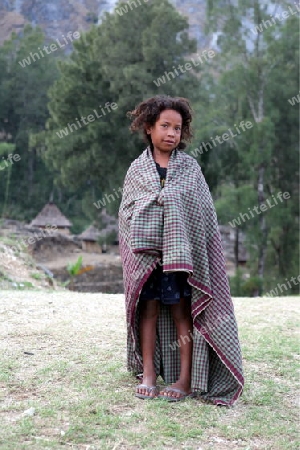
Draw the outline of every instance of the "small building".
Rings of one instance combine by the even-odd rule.
[[[219,228],[221,236],[222,244],[226,261],[235,263],[235,259],[234,248],[236,236],[235,237],[236,230],[231,227],[232,226],[226,225],[219,225]],[[246,266],[249,259],[249,255],[244,243],[245,241],[245,236],[244,232],[240,231],[238,236],[239,240],[238,261],[238,266],[242,266],[242,267]]]
[[[37,227],[41,229],[46,229],[47,226],[51,226],[56,227],[58,232],[66,234],[69,234],[72,223],[66,218],[55,204],[51,202],[48,202],[41,211],[36,217],[29,225],[33,227]]]
[[[118,245],[119,243],[119,233],[118,218],[112,215],[108,214],[106,208],[103,208],[100,213],[99,216],[100,221],[102,225],[101,229],[100,236],[105,242],[107,238],[108,240],[107,244],[112,245]],[[111,240],[112,235],[115,235],[115,239]]]
[[[98,229],[92,225],[91,224],[84,232],[79,235],[78,234],[78,239],[81,241],[82,245],[82,250],[91,253],[102,253],[102,250],[99,244],[98,245],[98,240],[100,236],[100,233]]]

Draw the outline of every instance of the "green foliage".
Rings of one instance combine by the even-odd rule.
[[[125,173],[130,163],[141,151],[145,146],[137,137],[129,135],[129,122],[125,114],[146,97],[160,93],[193,97],[200,82],[194,73],[187,73],[159,87],[153,82],[174,66],[184,62],[191,53],[196,51],[196,42],[187,38],[188,23],[167,0],[154,0],[147,4],[142,4],[137,8],[133,8],[130,13],[120,16],[115,12],[104,16],[101,26],[95,26],[74,43],[74,50],[70,59],[59,64],[60,77],[51,89],[49,95],[50,99],[49,108],[51,116],[47,123],[47,130],[40,138],[40,146],[46,147],[44,157],[49,169],[55,171],[57,181],[68,188],[80,193],[81,198],[85,198],[85,214],[96,220],[98,211],[92,203],[122,186]],[[92,114],[96,118],[95,111],[103,116],[79,128],[77,121]],[[117,107],[104,115],[101,109],[108,103],[115,103]],[[113,212],[117,211],[119,203],[118,199],[109,206]],[[59,132],[64,128],[69,135],[59,138]],[[71,133],[69,124],[74,124],[73,130]]]
[[[74,282],[75,277],[79,274],[82,267],[82,256],[79,256],[76,262],[74,263],[69,263],[66,268],[71,278],[65,282],[60,285],[63,287],[70,286],[70,290],[72,290],[72,289]]]
[[[231,294],[233,297],[241,297],[243,296],[242,291],[242,286],[244,282],[243,275],[243,274],[240,269],[237,269],[235,276],[229,277],[229,281]]]
[[[215,205],[218,217],[219,223],[226,225],[233,219],[239,217],[240,212],[248,212],[248,208],[256,205],[256,198],[254,188],[249,184],[245,184],[240,186],[236,186],[232,183],[229,184],[219,185],[216,196]],[[248,228],[252,228],[255,221],[255,219],[251,219],[251,222],[242,222],[238,229],[244,230]]]
[[[262,278],[265,290],[273,288],[275,281],[299,275],[299,195],[298,172],[299,165],[298,142],[299,112],[297,106],[291,106],[288,100],[299,93],[299,29],[297,16],[292,15],[255,34],[255,27],[269,18],[269,10],[263,2],[246,0],[241,2],[208,1],[207,32],[218,33],[216,55],[212,60],[159,86],[153,82],[185,62],[197,51],[195,41],[188,39],[188,23],[167,0],[152,0],[140,4],[121,16],[115,12],[105,15],[100,26],[94,25],[74,43],[74,50],[70,57],[57,52],[35,61],[24,67],[19,63],[47,42],[41,29],[27,26],[21,36],[14,34],[0,49],[0,164],[10,152],[20,154],[21,160],[0,171],[0,213],[3,217],[31,220],[51,197],[73,224],[72,232],[79,233],[94,220],[99,225],[101,208],[97,209],[93,203],[118,190],[122,186],[125,173],[132,160],[138,156],[145,146],[137,136],[130,134],[126,112],[147,97],[160,93],[185,96],[192,100],[195,113],[193,124],[194,140],[188,150],[199,162],[215,198],[220,223],[225,224],[280,192],[289,192],[290,198],[240,224],[236,231],[246,233],[246,245],[251,258],[247,267],[251,277],[243,282],[238,274],[231,282],[234,292],[250,294],[261,288]],[[221,143],[216,141],[231,129],[234,134],[242,121],[251,123],[252,127]],[[116,214],[121,196],[115,196],[115,200],[104,205],[110,213]],[[118,107],[97,119],[94,111],[99,114],[107,103],[115,103]],[[96,119],[80,127],[77,122],[91,113]],[[211,143],[207,150],[197,152],[202,143]],[[86,21],[97,22],[94,14],[87,14]],[[63,129],[69,131],[64,138],[56,134]],[[70,132],[69,124],[77,124],[78,129]],[[286,8],[286,1],[278,0],[277,5]]]
[[[242,288],[243,296],[248,297],[252,297],[258,295],[261,291],[263,286],[263,282],[261,278],[257,276],[253,276],[246,280],[242,286]]]
[[[6,41],[0,49],[0,129],[2,145],[13,145],[14,150],[21,158],[7,169],[7,177],[0,177],[0,206],[2,203],[4,216],[22,219],[26,218],[31,219],[49,198],[50,191],[52,184],[52,178],[44,163],[34,147],[29,148],[29,138],[31,133],[37,133],[44,129],[45,122],[49,115],[47,105],[47,91],[58,75],[55,62],[56,57],[46,57],[33,61],[27,66],[23,67],[19,62],[29,58],[31,53],[36,53],[45,43],[45,36],[39,28],[34,29],[29,26],[25,26],[22,37],[13,33],[10,40]],[[9,198],[10,207],[6,206]],[[0,174],[6,175],[4,171]]]
[[[33,289],[34,287],[32,283],[27,281],[24,281],[20,282],[14,282],[13,284],[14,288],[18,290],[22,290]]]
[[[0,284],[1,290],[9,289],[10,290],[21,290],[34,289],[34,287],[32,283],[27,281],[16,281],[7,276],[2,272],[0,270]]]
[[[96,24],[98,21],[98,17],[96,13],[90,11],[87,13],[86,20],[88,22],[90,22]]]
[[[30,276],[35,279],[38,280],[42,280],[44,277],[44,275],[40,273],[31,273]]]
[[[113,230],[108,233],[107,233],[105,237],[99,237],[98,240],[98,244],[101,246],[105,244],[109,245],[113,244],[116,240],[117,239],[117,235],[116,231]]]
[[[288,100],[299,91],[298,79],[299,67],[299,28],[296,16],[291,14],[284,22],[279,21],[259,33],[255,33],[255,26],[270,18],[268,9],[260,2],[247,0],[239,3],[209,2],[209,18],[206,29],[210,32],[219,31],[218,41],[219,51],[214,60],[214,74],[206,73],[206,88],[209,101],[205,104],[197,103],[196,108],[196,142],[194,148],[199,148],[202,141],[212,143],[211,137],[215,138],[230,129],[234,132],[241,122],[251,122],[252,127],[230,140],[225,141],[197,156],[210,186],[217,198],[216,204],[221,223],[225,224],[239,215],[271,199],[279,192],[290,192],[290,198],[241,223],[239,228],[246,233],[246,244],[251,257],[249,264],[251,275],[263,278],[297,275],[299,271],[299,236],[298,232],[299,198],[298,170],[299,166],[298,141],[298,107],[291,107]],[[283,7],[285,2],[277,2]]]
[[[262,279],[257,276],[251,276],[247,278],[245,276],[245,271],[239,268],[237,270],[235,275],[229,278],[230,285],[231,295],[235,297],[255,297],[261,292],[262,288]]]
[[[80,256],[75,263],[69,263],[66,268],[69,274],[72,278],[76,276],[79,272],[82,267],[82,256]]]
[[[8,155],[13,153],[15,149],[15,145],[14,144],[4,143],[0,143],[0,156],[1,158],[0,165],[2,162],[1,171],[6,171],[6,179],[4,191],[3,208],[2,213],[2,217],[5,217],[5,214],[8,207],[9,193],[12,171],[13,163],[10,162],[6,160],[6,159]],[[1,182],[4,182],[4,178],[3,176],[3,181]]]

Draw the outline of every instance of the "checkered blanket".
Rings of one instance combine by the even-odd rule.
[[[174,383],[178,377],[180,370],[179,347],[188,340],[193,339],[192,390],[196,392],[205,400],[217,404],[230,405],[234,403],[242,392],[244,382],[240,348],[237,327],[225,269],[225,263],[216,214],[210,192],[197,161],[182,151],[176,149],[172,152],[169,160],[165,187],[161,188],[159,175],[150,148],[147,148],[131,165],[125,177],[123,194],[119,212],[119,236],[121,257],[123,266],[127,327],[127,360],[128,370],[137,373],[142,372],[142,360],[139,342],[139,296],[144,284],[157,264],[162,264],[164,271],[188,271],[188,282],[192,287],[191,307],[193,322],[193,327],[188,336],[177,336],[175,326],[168,306],[162,305],[158,321],[155,357],[155,366],[157,375],[161,375],[166,383]]]

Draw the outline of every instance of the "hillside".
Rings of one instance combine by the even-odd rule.
[[[0,291],[6,291],[9,289],[25,289],[32,288],[37,289],[50,288],[57,288],[55,281],[46,276],[44,272],[38,267],[36,263],[28,254],[24,253],[19,255],[15,255],[11,248],[0,241]]]
[[[50,39],[57,39],[68,32],[85,31],[89,29],[92,23],[100,22],[104,12],[111,12],[117,2],[116,0],[71,0],[66,2],[62,0],[49,0],[45,2],[41,0],[0,0],[0,45],[8,38],[12,32],[20,33],[26,24],[30,24],[34,26],[40,26],[45,32]],[[203,26],[205,7],[205,0],[171,0],[181,13],[188,17],[191,29],[191,35],[196,38],[199,44],[204,44]],[[136,0],[135,3],[138,7],[143,0]]]

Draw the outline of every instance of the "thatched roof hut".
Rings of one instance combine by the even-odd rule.
[[[59,232],[69,233],[69,230],[72,225],[70,221],[66,218],[55,204],[50,202],[50,203],[46,204],[42,210],[30,224],[30,226],[34,226],[40,228],[46,228],[47,225],[56,226]]]
[[[99,231],[95,226],[91,225],[83,232],[79,235],[78,236],[78,240],[79,238],[82,242],[82,249],[85,251],[90,252],[94,252],[98,253],[102,251],[101,248],[98,243],[98,239],[100,235]]]
[[[81,240],[94,242],[98,241],[98,238],[100,234],[99,230],[95,227],[96,226],[91,225],[83,232],[77,237],[81,239]]]

